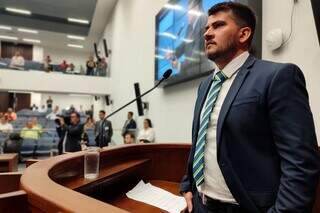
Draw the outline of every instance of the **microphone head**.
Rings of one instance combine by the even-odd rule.
[[[170,77],[172,73],[172,69],[168,69],[163,75],[163,78],[166,79]]]

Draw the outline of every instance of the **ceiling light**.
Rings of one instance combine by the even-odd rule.
[[[23,38],[23,41],[28,42],[37,43],[41,43],[41,41],[36,39],[31,39]]]
[[[170,3],[166,4],[165,3],[164,7],[169,9],[176,10],[183,10],[183,7],[179,5],[175,4],[168,4]]]
[[[9,36],[1,35],[0,34],[0,39],[11,40],[18,40],[18,38],[16,37]]]
[[[70,47],[79,48],[83,48],[83,45],[69,44],[66,46]]]
[[[190,10],[187,12],[191,15],[198,16],[199,18],[202,14],[203,16],[203,13],[199,11],[195,10]]]
[[[18,28],[19,33],[20,32],[23,32],[35,34],[38,34],[38,31],[37,30],[33,30],[21,28]]]
[[[0,29],[7,30],[12,30],[12,27],[0,25]]]
[[[5,7],[6,11],[17,13],[28,15],[31,15],[31,11],[25,10],[14,8],[6,7],[6,9]]]
[[[80,36],[68,35],[66,36],[71,39],[81,40],[85,40],[85,37]]]
[[[89,24],[89,21],[88,20],[80,19],[72,18],[68,18],[69,23],[70,22],[74,22],[84,24]]]

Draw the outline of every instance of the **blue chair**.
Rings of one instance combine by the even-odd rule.
[[[37,146],[37,141],[33,139],[23,139],[22,145],[20,150],[20,154],[24,156],[34,156]]]
[[[52,150],[53,138],[54,137],[41,137],[38,142],[36,151],[35,152],[36,155],[50,155]]]

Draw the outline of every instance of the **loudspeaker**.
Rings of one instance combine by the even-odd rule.
[[[110,57],[109,56],[108,47],[107,48],[107,43],[106,39],[103,39],[103,45],[105,53],[106,58]]]
[[[105,95],[106,106],[107,104],[108,106],[113,103],[112,102],[110,99],[110,95]]]
[[[96,57],[98,60],[99,62],[100,59],[97,47],[97,45],[98,44],[94,43],[94,49]]]
[[[139,116],[143,116],[144,114],[143,110],[143,106],[141,98],[138,98],[136,102],[137,104],[138,114]],[[134,86],[136,98],[140,96],[141,95],[140,90],[139,83],[135,83]]]

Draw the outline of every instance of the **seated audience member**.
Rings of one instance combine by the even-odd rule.
[[[124,144],[131,144],[135,143],[135,135],[131,132],[126,132],[124,135]]]
[[[63,60],[61,64],[59,65],[59,69],[64,72],[66,71],[69,65],[67,64],[66,60]]]
[[[139,142],[146,143],[150,143],[154,142],[155,138],[155,133],[153,127],[152,129],[152,124],[150,119],[145,119],[144,122],[144,128],[141,130],[140,130],[138,138]]]
[[[9,66],[10,68],[19,69],[24,69],[25,61],[23,57],[23,55],[22,57],[19,51],[17,51],[13,57],[12,56],[11,62]]]
[[[7,119],[9,122],[14,121],[17,119],[17,115],[16,114],[13,110],[12,108],[8,108],[8,110],[6,114],[4,115],[8,118]]]
[[[71,62],[67,70],[69,72],[74,72],[75,68],[75,65],[72,63]]]
[[[50,57],[50,55],[47,55],[44,60],[44,69],[47,73],[48,72],[52,71],[52,67],[51,63],[52,61]]]
[[[31,139],[38,140],[40,137],[38,129],[34,128],[33,123],[32,119],[31,121],[30,119],[28,122],[27,120],[26,127],[23,128],[20,134],[21,137],[25,139]]]
[[[93,56],[90,56],[88,61],[86,62],[87,72],[86,70],[86,75],[93,76],[94,74],[94,70],[96,67],[96,62],[94,60]]]
[[[133,112],[131,111],[129,112],[128,112],[127,116],[127,120],[126,120],[122,129],[122,135],[123,137],[125,133],[130,131],[130,132],[134,133],[136,132],[136,128],[137,128],[135,120],[133,118]]]
[[[93,118],[94,117],[88,116],[84,125],[84,128],[85,130],[90,129],[94,129],[95,127],[95,122]]]
[[[50,120],[54,120],[58,118],[57,115],[58,117],[59,111],[59,106],[55,106],[55,107],[52,112],[47,115],[46,118]]]
[[[100,58],[102,59],[97,61],[96,75],[99,76],[106,76],[108,65],[106,61],[106,58],[102,57],[104,58]]]
[[[30,110],[35,111],[39,110],[38,109],[38,108],[34,103],[30,108]]]
[[[3,133],[11,133],[13,130],[13,126],[9,123],[8,122],[7,118],[6,116],[2,116],[1,118],[0,116],[0,132]]]

